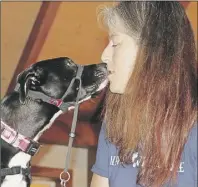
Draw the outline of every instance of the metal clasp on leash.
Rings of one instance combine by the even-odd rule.
[[[60,173],[60,177],[61,183],[60,181],[61,186],[66,187],[66,183],[70,180],[70,175],[68,171],[66,173],[64,170]],[[65,174],[63,173],[67,174],[67,177],[69,178],[65,179],[64,179],[62,175]]]

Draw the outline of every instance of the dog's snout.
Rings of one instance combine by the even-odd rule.
[[[100,63],[102,67],[107,68],[107,64],[102,62],[103,63]]]
[[[103,71],[106,72],[107,70],[107,64],[105,63],[99,63],[97,66],[99,67],[97,68],[99,71]]]
[[[101,77],[106,78],[106,77],[108,73],[107,66],[108,65],[104,63],[101,63],[97,64],[97,67],[95,72],[94,73],[95,76],[97,77]]]
[[[105,63],[100,63],[98,67],[98,71],[104,73],[102,74],[107,74],[108,70],[107,69],[107,64]]]

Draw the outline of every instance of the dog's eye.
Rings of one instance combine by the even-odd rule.
[[[71,63],[69,62],[67,62],[67,66],[71,67],[69,66],[71,66]]]
[[[39,85],[40,84],[40,80],[39,82],[34,76],[32,79],[31,77],[31,84],[34,85]]]

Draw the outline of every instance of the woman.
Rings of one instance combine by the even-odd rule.
[[[179,2],[166,2],[158,1],[154,2],[144,1],[132,1],[130,2],[121,2],[111,8],[105,8],[100,12],[108,29],[109,35],[109,42],[102,55],[102,61],[107,63],[108,70],[110,71],[109,79],[110,83],[110,88],[106,98],[104,122],[100,134],[98,145],[96,162],[91,170],[94,172],[92,180],[91,187],[135,187],[139,186],[148,187],[174,186],[181,187],[195,187],[197,183],[197,126],[196,122],[197,114],[197,67],[195,43],[193,33],[188,19],[182,6]]]

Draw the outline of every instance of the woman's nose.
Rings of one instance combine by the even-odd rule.
[[[104,63],[108,64],[109,60],[108,56],[106,55],[105,50],[104,50],[101,57],[101,61]]]
[[[107,58],[103,58],[101,59],[102,63],[109,64],[109,59]]]
[[[112,60],[112,54],[110,53],[112,53],[109,47],[109,44],[104,50],[101,57],[101,61],[107,64],[109,64]]]

